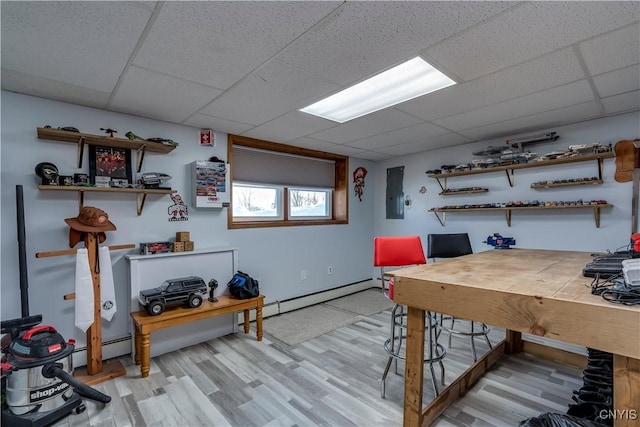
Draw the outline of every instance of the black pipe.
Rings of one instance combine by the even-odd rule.
[[[42,375],[46,378],[51,378],[56,377],[68,384],[74,387],[75,391],[82,396],[105,404],[111,402],[111,397],[102,393],[99,391],[79,381],[62,369],[62,363],[46,363],[42,369]]]
[[[20,286],[21,302],[21,307],[22,317],[29,317],[29,312],[28,281],[27,276],[26,244],[24,220],[24,213],[23,190],[22,185],[16,185],[17,222],[18,249],[19,261]]]

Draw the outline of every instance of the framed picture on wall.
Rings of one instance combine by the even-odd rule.
[[[132,183],[131,153],[130,149],[117,148],[89,145],[89,152],[90,182],[99,187],[107,187],[115,185],[119,187],[125,187]]]

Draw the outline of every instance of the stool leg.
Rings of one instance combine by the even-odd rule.
[[[483,322],[482,326],[484,334],[484,337],[488,345],[489,349],[491,349],[493,348],[491,343],[488,337],[488,329],[484,323]]]
[[[394,358],[390,356],[388,359],[382,378],[381,383],[381,397],[385,399],[385,384],[386,378],[393,360],[394,360]]]
[[[472,321],[471,323],[471,327],[470,331],[471,333],[470,337],[472,352],[474,362],[478,361],[477,360],[477,354],[475,345],[474,328],[475,322]]]

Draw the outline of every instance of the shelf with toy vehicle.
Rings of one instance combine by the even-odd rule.
[[[73,191],[78,192],[79,202],[79,209],[82,209],[84,202],[84,192],[100,192],[105,193],[109,192],[126,193],[131,193],[136,194],[137,204],[137,214],[141,215],[147,195],[150,194],[172,194],[177,192],[177,190],[167,189],[156,189],[134,188],[104,187],[82,186],[41,185],[37,185],[39,190],[50,191]]]
[[[37,128],[37,135],[39,139],[52,141],[76,143],[78,146],[78,151],[77,160],[78,168],[82,167],[83,152],[85,145],[92,145],[135,150],[137,153],[137,172],[140,172],[145,152],[152,152],[162,154],[168,154],[176,148],[176,145],[168,144],[146,140],[136,139],[129,139],[113,137],[106,135],[102,136],[58,129],[46,128]]]
[[[460,213],[471,212],[504,211],[506,219],[507,225],[511,226],[512,211],[527,210],[573,209],[592,209],[593,211],[596,228],[600,228],[600,219],[601,209],[614,207],[603,200],[598,201],[584,202],[536,202],[528,205],[520,204],[494,203],[490,203],[479,205],[463,205],[438,207],[430,209],[429,212],[433,212],[442,226],[445,226],[446,220],[446,212],[452,212]]]
[[[597,177],[590,177],[592,178],[569,179],[565,180],[543,181],[535,182],[531,184],[531,189],[543,189],[560,187],[564,187],[586,185],[601,185],[605,182]]]
[[[489,191],[489,188],[471,187],[465,187],[467,188],[447,189],[443,188],[442,192],[437,194],[443,196],[455,195],[466,194],[485,193]]]
[[[514,183],[513,178],[515,170],[572,163],[590,161],[596,161],[598,165],[598,179],[602,180],[603,160],[615,157],[612,151],[593,154],[583,154],[572,156],[546,160],[531,160],[525,163],[516,163],[505,165],[479,167],[463,170],[454,170],[450,172],[430,173],[428,177],[436,179],[443,190],[447,188],[447,178],[456,177],[505,171],[511,187]],[[444,184],[439,180],[444,179]]]

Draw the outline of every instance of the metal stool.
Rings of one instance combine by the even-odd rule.
[[[428,253],[427,257],[433,259],[434,263],[436,258],[451,258],[471,254],[473,253],[470,243],[469,237],[467,233],[453,233],[449,234],[428,234]],[[451,348],[451,338],[453,334],[469,337],[472,351],[473,360],[477,362],[477,354],[475,344],[475,337],[484,337],[490,349],[492,345],[488,337],[490,330],[487,324],[470,321],[470,330],[461,330],[455,328],[456,317],[441,314],[440,317],[438,334],[442,331],[449,333],[448,347]],[[451,320],[451,327],[444,326],[445,320]],[[476,329],[476,325],[479,325],[479,329]]]
[[[383,294],[393,301],[393,277],[389,283],[389,287],[385,288],[384,267],[400,267],[427,263],[419,236],[408,236],[404,237],[374,237],[374,266],[380,267]],[[405,360],[405,356],[402,351],[402,345],[406,337],[406,307],[395,303],[391,312],[390,326],[390,337],[384,342],[383,347],[389,356],[381,381],[381,397],[385,398],[385,389],[386,379],[392,363],[394,364],[394,370],[397,375],[397,360]],[[437,338],[439,334],[437,320],[431,313],[427,311],[425,320],[427,333],[426,354],[423,363],[428,363],[432,376],[432,382],[435,394],[439,394],[433,363],[439,363],[441,371],[440,382],[444,385],[445,370],[442,360],[446,355],[446,351],[443,346],[437,343]]]

